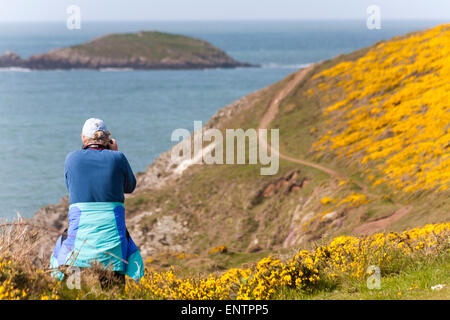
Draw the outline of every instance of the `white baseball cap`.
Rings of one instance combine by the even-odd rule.
[[[88,138],[93,138],[95,133],[95,132],[100,131],[107,132],[108,130],[103,120],[95,118],[91,118],[87,120],[86,121],[82,130],[82,135]]]

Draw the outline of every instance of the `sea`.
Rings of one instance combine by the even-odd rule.
[[[12,219],[19,213],[23,217],[32,217],[40,207],[57,202],[67,194],[63,174],[64,160],[68,153],[81,147],[80,133],[84,121],[92,116],[103,119],[135,172],[143,171],[160,155],[176,143],[171,140],[171,133],[178,128],[193,130],[194,120],[206,122],[217,110],[250,93],[280,80],[304,66],[367,46],[384,39],[438,25],[445,21],[383,21],[380,29],[369,30],[364,20],[347,21],[155,21],[113,22],[82,22],[81,29],[68,30],[65,22],[0,23],[0,52],[13,51],[24,57],[46,52],[52,49],[83,43],[106,34],[155,30],[186,35],[205,40],[222,49],[238,61],[260,64],[260,68],[251,68],[163,71],[136,71],[124,69],[31,71],[26,69],[10,68],[0,69],[0,219]]]

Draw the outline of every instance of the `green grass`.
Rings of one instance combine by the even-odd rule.
[[[202,40],[184,36],[153,31],[149,32],[143,32],[123,34],[112,34],[95,39],[88,43],[77,45],[70,48],[90,56],[113,58],[124,58],[143,57],[150,60],[160,60],[164,58],[170,58],[175,59],[182,58],[203,57],[226,56],[226,54],[221,50]]]
[[[449,299],[450,295],[450,261],[448,252],[434,260],[422,261],[410,261],[406,268],[398,270],[398,273],[386,274],[388,275],[381,274],[380,289],[369,289],[365,280],[358,281],[347,278],[341,279],[340,283],[332,282],[322,282],[317,290],[307,292],[300,290],[284,288],[276,294],[275,299],[289,299],[300,300],[311,299],[318,300],[322,299],[339,300],[392,300],[423,299]],[[438,284],[442,284],[446,286],[441,290],[432,290],[431,287]]]

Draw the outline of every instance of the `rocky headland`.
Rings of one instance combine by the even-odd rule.
[[[39,70],[68,69],[89,69],[122,68],[142,70],[173,69],[196,69],[219,68],[255,67],[256,65],[236,61],[220,49],[205,41],[185,36],[154,31],[122,34],[112,34],[103,36],[86,43],[69,47],[54,49],[46,53],[34,55],[25,59],[21,57],[16,53],[9,51],[0,56],[0,67],[6,68],[11,67],[25,68]]]

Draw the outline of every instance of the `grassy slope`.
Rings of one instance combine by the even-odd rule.
[[[258,165],[192,166],[175,185],[170,185],[160,190],[140,194],[127,200],[127,208],[131,215],[158,207],[163,210],[149,218],[144,218],[139,225],[143,228],[150,228],[159,216],[171,215],[188,222],[189,229],[197,231],[190,238],[189,253],[201,255],[194,262],[180,261],[180,265],[188,264],[190,268],[212,271],[237,265],[247,259],[254,260],[254,252],[284,252],[282,244],[292,230],[304,239],[301,247],[309,247],[314,241],[341,234],[351,234],[355,227],[365,222],[388,216],[407,204],[414,205],[411,212],[388,227],[387,230],[400,230],[429,223],[448,221],[450,212],[448,196],[444,193],[425,192],[412,194],[394,194],[389,186],[383,184],[369,190],[375,195],[369,203],[337,210],[341,220],[339,226],[320,219],[320,213],[335,210],[333,203],[325,205],[319,201],[325,196],[341,199],[352,193],[361,193],[361,189],[351,182],[339,187],[339,182],[320,171],[281,160],[279,173],[275,176],[260,176]],[[321,80],[313,77],[324,70],[329,69],[344,61],[355,61],[365,55],[373,47],[364,49],[326,61],[318,66],[281,104],[279,114],[270,127],[280,128],[280,148],[283,153],[300,158],[313,159],[312,145],[327,127],[326,119],[321,115],[325,108],[340,100],[340,91],[333,87],[314,95],[307,94],[309,90],[318,87]],[[247,104],[252,107],[245,108],[234,117],[219,124],[219,128],[256,128],[271,99],[293,76],[291,76],[249,97]],[[268,183],[277,179],[294,170],[300,170],[300,177],[307,177],[311,182],[299,191],[291,193],[281,192],[257,205],[252,204],[259,191]],[[367,183],[362,167],[357,162],[331,156],[320,159],[320,163],[357,180]],[[224,244],[241,258],[222,258],[218,261],[205,253],[210,249]],[[317,217],[306,225],[294,221],[295,215],[302,217],[311,212]],[[299,210],[299,206],[304,206],[307,201],[307,207]]]
[[[450,274],[445,271],[450,269],[450,262],[447,255],[427,263],[413,263],[396,274],[382,275],[379,289],[369,289],[365,281],[348,279],[344,279],[338,286],[328,285],[323,285],[320,289],[310,292],[288,288],[284,288],[276,293],[274,299],[290,300],[294,299],[333,300],[403,300],[407,299],[436,300],[447,300],[450,295]],[[438,284],[447,284],[442,290],[435,290],[431,289]]]
[[[88,43],[70,47],[91,57],[124,58],[143,57],[150,60],[160,60],[164,58],[169,58],[173,59],[182,58],[191,58],[195,56],[205,57],[226,56],[221,50],[204,41],[184,36],[152,31],[154,32],[144,32],[125,34],[113,34],[98,38]]]
[[[331,88],[312,96],[305,94],[308,90],[316,88],[321,83],[320,79],[310,79],[315,75],[344,61],[354,61],[367,53],[368,49],[364,49],[348,55],[344,55],[320,65],[308,81],[300,85],[293,94],[282,102],[279,114],[271,126],[280,128],[280,148],[283,153],[302,158],[314,158],[314,152],[311,152],[311,146],[329,127],[322,113],[325,108],[340,100],[340,93],[336,88]],[[399,203],[412,205],[414,209],[404,218],[396,222],[387,230],[399,230],[427,223],[434,223],[442,221],[447,221],[450,217],[450,202],[447,193],[437,193],[424,191],[413,194],[394,194],[393,189],[383,184],[371,190],[378,195],[389,195],[392,199],[379,201],[374,201],[366,206],[361,218],[373,220],[386,216],[399,207]],[[364,167],[358,165],[359,159],[340,159],[331,155],[325,158],[315,161],[345,174],[350,177],[370,185],[370,183],[364,176]],[[339,197],[338,191],[335,197]],[[355,186],[356,191],[359,191]]]

